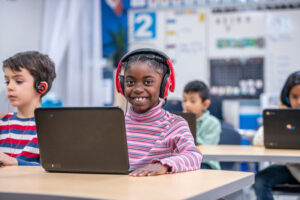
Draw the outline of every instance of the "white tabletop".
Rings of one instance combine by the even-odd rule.
[[[41,167],[20,166],[14,167],[4,167],[0,168],[0,197],[6,193],[12,193],[18,195],[18,193],[48,195],[57,195],[88,198],[121,199],[192,199],[196,198],[209,200],[210,199],[217,199],[238,191],[245,187],[252,185],[254,182],[254,177],[253,173],[232,171],[212,170],[199,170],[188,172],[148,177],[133,177],[126,175],[90,174],[54,173],[45,172]]]
[[[213,160],[220,161],[227,161],[250,162],[259,162],[263,161],[280,162],[287,162],[300,163],[300,150],[290,149],[267,149],[264,147],[236,145],[207,145],[203,146],[198,146],[203,155],[203,161]]]

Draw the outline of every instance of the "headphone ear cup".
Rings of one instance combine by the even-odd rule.
[[[43,83],[37,83],[36,85],[36,89],[38,93],[43,94],[47,91],[47,84]]]
[[[286,82],[283,91],[282,89],[281,98],[281,102],[286,105],[290,107],[290,102],[288,96],[287,86],[288,82]]]
[[[121,83],[122,82],[124,82],[120,80],[120,74],[119,74],[121,70],[122,65],[122,61],[121,60],[118,64],[115,76],[115,80],[117,92],[123,94]]]
[[[285,96],[285,101],[288,106],[290,106],[290,102],[288,96]]]
[[[159,97],[165,99],[167,96],[169,88],[169,82],[168,84],[169,80],[169,74],[165,74],[163,78],[161,86],[160,91]]]
[[[120,82],[121,90],[123,91],[121,91],[124,96],[125,94],[125,85],[124,80],[125,82],[124,77],[125,76],[120,76],[119,80]]]

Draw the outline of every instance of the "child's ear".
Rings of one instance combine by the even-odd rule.
[[[37,86],[37,89],[40,94],[45,94],[43,93],[47,92],[48,88],[48,83],[46,81],[42,81],[38,83],[40,84]]]
[[[203,106],[205,110],[208,109],[209,105],[210,107],[211,101],[208,99],[207,99],[203,102]]]

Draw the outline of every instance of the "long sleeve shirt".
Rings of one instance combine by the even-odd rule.
[[[130,167],[132,170],[143,167],[149,164],[158,162],[171,168],[169,172],[173,173],[178,172],[194,170],[199,169],[201,164],[202,156],[201,152],[196,147],[194,144],[194,140],[187,123],[184,119],[179,116],[170,113],[161,108],[162,104],[162,103],[142,114],[135,113],[131,107],[125,117],[127,139]]]
[[[21,118],[17,117],[16,113],[8,114],[4,116],[4,117],[0,119],[0,151],[8,155],[17,159],[19,165],[40,165],[40,156],[39,152],[37,136],[35,122],[35,118]]]
[[[216,117],[212,116],[208,110],[207,110],[203,112],[203,114],[196,121],[196,143],[202,145],[215,145],[219,144],[220,138],[221,129],[221,125],[219,121]],[[215,161],[207,161],[209,162],[204,162],[214,169],[221,169],[219,162]]]

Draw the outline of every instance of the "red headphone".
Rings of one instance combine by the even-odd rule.
[[[175,78],[174,69],[170,59],[166,54],[158,50],[149,48],[142,48],[130,52],[126,54],[123,56],[118,64],[116,74],[116,88],[118,93],[124,94],[125,85],[124,80],[124,76],[120,75],[120,73],[123,63],[128,61],[129,57],[139,54],[150,54],[155,55],[161,57],[164,61],[164,63],[167,67],[167,72],[164,74],[160,90],[160,94],[159,97],[164,99],[166,98],[168,94],[168,90],[169,90],[174,93],[175,87]]]
[[[38,93],[43,94],[47,91],[47,84],[42,82],[37,82],[36,85],[36,89]]]

